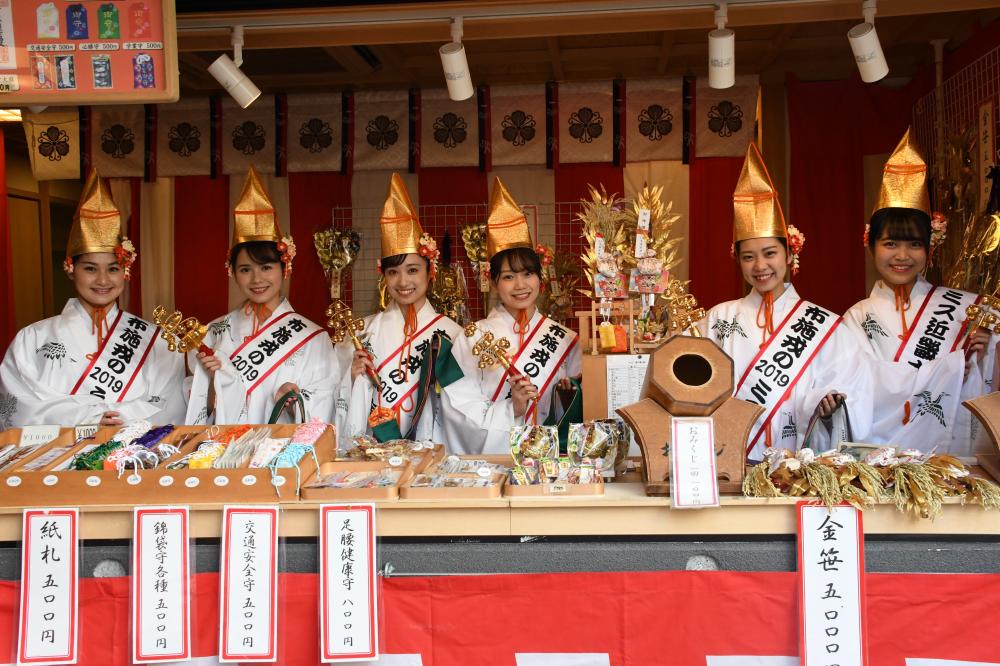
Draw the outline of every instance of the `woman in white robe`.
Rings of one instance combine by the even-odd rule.
[[[907,133],[885,166],[879,200],[867,230],[866,241],[880,277],[867,298],[852,306],[845,316],[846,323],[874,363],[870,364],[875,375],[873,442],[963,456],[985,451],[989,444],[988,437],[961,402],[991,392],[997,337],[984,329],[969,330],[966,309],[980,300],[975,294],[933,285],[923,278],[929,255],[944,237],[943,217],[932,221],[926,187],[926,166]]]
[[[786,226],[775,191],[757,148],[751,143],[734,196],[734,252],[743,277],[752,289],[748,296],[711,307],[702,329],[735,361],[736,397],[762,405],[765,409],[751,429],[746,448],[749,459],[760,460],[766,447],[796,449],[806,444],[805,435],[814,416],[829,418],[839,400],[846,400],[855,439],[866,435],[870,418],[870,381],[860,360],[861,353],[853,336],[841,325],[841,317],[801,298],[786,276],[797,264],[804,238],[794,226]],[[845,432],[831,432],[830,425],[815,428],[809,447],[822,450],[841,440]]]
[[[405,185],[398,174],[393,174],[381,220],[382,242],[379,268],[384,278],[389,302],[384,312],[366,316],[362,333],[365,349],[356,351],[349,340],[337,346],[338,357],[350,364],[351,372],[345,373],[340,392],[348,397],[340,428],[346,445],[351,437],[368,434],[382,441],[399,437],[445,444],[445,434],[442,428],[441,403],[436,384],[443,379],[437,375],[447,357],[450,343],[461,336],[461,327],[451,319],[436,312],[426,296],[437,271],[438,249],[432,238],[423,232]]]
[[[463,336],[455,346],[455,355],[464,374],[463,378],[444,388],[445,424],[451,448],[457,452],[469,454],[498,454],[508,452],[511,427],[531,423],[550,424],[562,416],[559,401],[553,411],[553,398],[559,388],[570,389],[570,379],[581,376],[581,354],[576,333],[541,314],[536,307],[541,281],[541,262],[533,247],[523,214],[500,180],[495,179],[487,228],[487,252],[490,257],[490,275],[501,301],[485,318],[476,323],[477,332],[471,337]],[[507,353],[515,372],[508,372],[497,361],[484,368],[479,367],[480,355],[473,354],[473,346],[487,334],[492,334],[494,342],[504,339],[510,344]]]
[[[83,424],[120,425],[126,420],[145,419],[155,423],[178,423],[185,413],[182,394],[183,360],[180,354],[169,352],[155,325],[120,309],[117,304],[136,254],[131,242],[121,235],[121,219],[105,183],[91,170],[71,229],[64,267],[78,295],[68,301],[61,314],[22,328],[8,348],[0,370],[0,429],[43,424],[69,427]]]
[[[317,417],[325,421],[333,421],[335,388],[339,382],[341,370],[329,338],[324,329],[295,312],[282,293],[295,253],[295,246],[290,237],[282,235],[271,204],[255,172],[251,169],[235,212],[234,236],[228,264],[245,302],[240,308],[211,322],[204,343],[212,352],[189,352],[189,364],[193,369],[193,378],[187,413],[188,424],[268,424],[273,412],[278,423],[295,422],[298,417],[293,402],[284,398],[291,392],[301,396],[307,417]]]

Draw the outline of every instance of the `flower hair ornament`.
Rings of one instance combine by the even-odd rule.
[[[437,273],[440,253],[436,241],[426,232],[420,235],[418,253],[429,261],[430,265],[430,279],[434,280]]]
[[[800,256],[806,240],[805,235],[793,225],[788,225],[786,238],[788,245],[788,249],[792,258],[792,272],[793,276],[798,274],[800,267]]]
[[[291,235],[285,235],[277,244],[277,249],[281,256],[281,260],[285,267],[283,278],[288,279],[292,272],[292,267],[293,261],[296,255],[296,247],[293,239]]]
[[[933,266],[935,257],[946,240],[946,236],[948,221],[942,213],[938,212],[933,212],[931,220],[931,227],[930,246],[928,254],[928,264]]]

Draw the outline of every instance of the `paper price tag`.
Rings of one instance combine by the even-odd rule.
[[[189,536],[189,516],[187,507],[141,507],[134,510],[132,597],[132,657],[134,663],[150,663],[187,660],[191,657],[190,639]]]
[[[99,429],[99,424],[88,424],[84,425],[80,425],[75,427],[75,440],[77,442],[94,437]]]
[[[74,508],[54,509],[26,509],[23,514],[22,571],[17,657],[19,663],[50,664],[75,664],[77,660],[78,628],[78,510]]]
[[[711,418],[699,417],[674,417],[672,421],[672,433],[670,449],[671,473],[671,500],[673,509],[719,507],[719,495],[715,461],[714,426]]]
[[[220,662],[275,662],[277,633],[277,560],[278,506],[225,506],[223,517],[223,545],[220,569]]]
[[[31,426],[25,426],[21,429],[21,433],[19,441],[19,446],[23,446],[43,444],[50,442],[59,436],[60,425],[33,425]]]
[[[833,660],[841,666],[867,666],[864,586],[863,531],[860,512],[856,508],[846,505],[827,508],[822,505],[800,502],[798,506],[798,553],[800,580],[801,644],[802,666],[824,666]]]
[[[353,504],[349,505],[323,505],[320,509],[320,556],[321,654],[323,663],[378,659],[376,563],[375,540],[375,513],[373,504]]]
[[[0,75],[0,93],[15,92],[20,89],[19,81],[17,75],[5,74]]]

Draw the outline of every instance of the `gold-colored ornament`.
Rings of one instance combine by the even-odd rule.
[[[212,351],[203,345],[203,341],[207,334],[207,327],[193,317],[184,317],[181,311],[175,310],[169,314],[164,306],[158,304],[153,311],[153,321],[161,330],[161,337],[166,343],[169,351],[185,353],[197,349],[210,355]]]
[[[672,226],[680,219],[680,215],[672,212],[672,201],[664,205],[662,198],[663,186],[651,186],[644,184],[643,188],[632,203],[632,207],[626,211],[629,227],[639,229],[639,218],[643,210],[648,210],[650,215],[649,231],[650,239],[645,248],[654,250],[653,257],[663,264],[661,270],[671,270],[681,263],[681,259],[678,252],[678,247],[682,241],[683,237],[671,237]],[[643,257],[636,257],[637,264],[642,261]]]
[[[360,252],[360,234],[352,229],[335,229],[331,228],[314,233],[314,245],[320,262],[325,274],[330,282],[331,299],[338,300],[341,296],[341,276],[343,271],[351,267]]]
[[[432,284],[429,296],[440,313],[463,325],[469,318],[468,309],[466,305],[467,296],[465,279],[460,265],[455,264],[440,267],[437,277]]]
[[[702,336],[696,324],[706,316],[706,310],[698,306],[696,298],[687,291],[689,281],[671,280],[664,295],[664,299],[667,303],[669,328],[672,333],[681,334],[685,333],[698,337]]]
[[[328,318],[326,326],[331,329],[331,341],[337,344],[349,338],[352,344],[356,350],[365,350],[364,345],[356,333],[364,330],[364,320],[355,317],[350,307],[340,300],[336,300],[326,309],[325,314]],[[366,366],[366,374],[376,387],[380,384],[377,376],[372,368]]]
[[[581,257],[593,287],[599,274],[620,273],[636,263],[630,246],[635,233],[635,225],[623,208],[617,194],[608,195],[603,186],[599,190],[592,185],[588,185],[590,200],[581,200],[583,210],[577,214],[577,218],[582,224],[584,237],[588,244],[588,248]],[[594,291],[583,292],[594,299]]]
[[[96,169],[91,168],[76,210],[74,214],[67,245],[67,258],[89,253],[114,253],[122,238],[122,223],[120,213],[112,198],[107,184],[99,175]]]
[[[777,193],[774,187],[762,157],[755,144],[751,142],[748,147],[744,163],[733,195],[734,217],[734,242],[760,238],[787,238],[788,234]]]
[[[884,208],[902,208],[911,209],[924,213],[929,219],[931,214],[930,201],[926,185],[927,175],[927,165],[911,135],[912,130],[908,129],[884,166],[881,186],[873,215]]]
[[[545,288],[540,291],[536,308],[552,320],[565,324],[572,316],[573,294],[581,278],[581,271],[573,255],[566,253],[556,253],[552,247],[547,245],[540,245],[541,251],[537,250],[543,263],[543,280]],[[547,257],[552,259],[550,264],[546,265]]]
[[[472,348],[473,354],[478,357],[478,365],[479,369],[485,369],[499,363],[507,372],[518,373],[512,369],[512,364],[507,354],[511,346],[510,341],[505,337],[496,338],[492,332],[486,330]],[[472,338],[479,331],[477,325],[473,323],[466,326],[464,330],[466,337]]]
[[[499,177],[495,177],[486,227],[486,253],[487,259],[491,259],[498,253],[508,249],[533,247],[526,219],[520,207],[503,184]]]
[[[417,216],[417,210],[410,197],[404,181],[398,173],[393,173],[380,220],[381,240],[381,259],[402,254],[419,253],[420,241],[423,231]]]
[[[979,302],[968,306],[966,312],[969,327],[968,338],[972,338],[981,327],[993,334],[1000,334],[1000,299],[997,295],[987,296],[983,295]]]
[[[284,235],[278,223],[274,207],[255,169],[250,167],[238,201],[233,211],[234,217],[233,235],[230,249],[242,243],[258,241],[282,242]]]

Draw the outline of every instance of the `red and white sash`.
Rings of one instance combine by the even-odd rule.
[[[751,433],[746,449],[749,453],[769,427],[772,419],[783,402],[789,397],[800,378],[841,321],[840,317],[825,309],[799,299],[772,335],[747,367],[737,386],[736,397],[763,406],[765,410],[762,425]]]
[[[406,359],[401,359],[404,349],[407,345],[405,340],[397,349],[379,362],[376,369],[380,381],[381,403],[384,408],[412,412],[414,406],[413,401],[408,400],[418,386],[420,371],[424,356],[436,331],[433,327],[444,315],[436,314],[426,325],[415,333],[409,342],[410,353]],[[378,405],[375,396],[370,407],[373,409]]]
[[[87,394],[108,402],[122,402],[126,397],[148,356],[154,344],[160,329],[153,324],[135,316],[126,314],[120,309],[101,346],[72,389],[71,395]]]
[[[575,332],[542,315],[524,343],[511,360],[514,368],[522,374],[528,377],[539,390],[539,396],[544,395],[560,367],[577,343],[578,337]],[[493,393],[493,401],[497,400],[507,386],[508,371],[504,371]],[[532,401],[525,416],[526,421],[531,420],[538,401]]]
[[[324,332],[320,327],[293,311],[287,311],[272,319],[252,336],[246,340],[230,355],[230,359],[237,373],[246,387],[247,398],[265,379],[287,359],[312,339]]]
[[[912,324],[906,333],[894,357],[894,361],[907,363],[915,368],[919,368],[924,361],[930,361],[942,355],[956,350],[963,339],[967,328],[966,308],[980,301],[981,297],[974,294],[953,289],[934,287],[928,293],[920,307]]]

